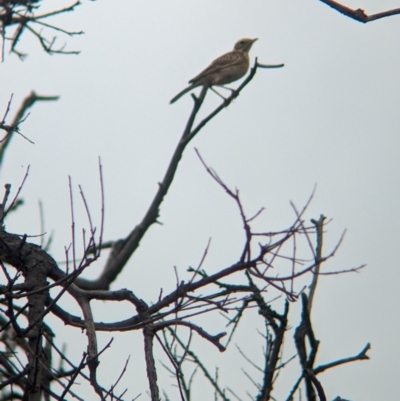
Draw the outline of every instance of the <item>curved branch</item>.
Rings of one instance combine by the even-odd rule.
[[[41,96],[32,91],[29,95],[25,97],[12,122],[11,125],[6,125],[5,120],[7,116],[8,112],[10,108],[12,96],[8,104],[7,109],[2,121],[0,121],[0,129],[5,130],[7,134],[5,138],[0,142],[0,167],[3,161],[5,152],[13,136],[13,133],[16,132],[22,135],[19,131],[19,125],[25,120],[24,117],[28,109],[33,106],[36,101],[54,101],[59,99],[59,96]]]
[[[154,331],[162,330],[166,328],[166,327],[180,325],[188,327],[193,330],[197,332],[199,335],[207,340],[217,347],[219,351],[223,352],[227,349],[219,342],[222,337],[226,336],[227,332],[223,332],[216,335],[211,335],[199,326],[187,321],[182,320],[178,319],[173,319],[175,320],[165,321],[154,324]]]
[[[362,23],[366,23],[374,21],[380,19],[400,14],[400,8],[397,8],[378,13],[371,15],[366,14],[364,10],[360,8],[356,9],[352,9],[336,1],[332,0],[318,0],[346,16],[357,21]]]
[[[150,206],[142,220],[125,239],[117,241],[110,254],[105,267],[100,277],[94,281],[78,279],[76,283],[82,288],[90,290],[97,289],[108,289],[111,283],[114,281],[139,245],[141,240],[151,225],[157,223],[160,207],[171,185],[184,151],[186,147],[189,143],[207,123],[232,102],[248,84],[252,80],[256,73],[258,67],[263,68],[268,66],[258,65],[257,58],[249,74],[239,87],[212,112],[194,127],[195,120],[204,101],[207,91],[207,86],[203,88],[198,98],[193,95],[194,103],[192,111],[187,122],[181,138],[175,150],[163,179],[159,184],[158,190]],[[281,65],[273,67],[280,67]]]

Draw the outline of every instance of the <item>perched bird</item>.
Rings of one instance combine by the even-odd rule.
[[[199,86],[206,86],[210,87],[215,85],[220,86],[233,82],[243,77],[249,69],[249,55],[248,55],[253,43],[258,39],[243,38],[236,42],[233,50],[215,59],[206,69],[189,81],[190,85],[175,96],[169,103],[173,103],[186,93]]]

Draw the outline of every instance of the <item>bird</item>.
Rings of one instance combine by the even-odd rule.
[[[189,81],[190,85],[177,94],[170,102],[170,104],[174,103],[182,96],[191,90],[199,86],[204,86],[211,87],[215,85],[222,86],[235,81],[243,77],[247,72],[249,68],[249,52],[253,44],[258,38],[253,39],[247,38],[243,38],[236,42],[232,51],[224,54],[213,61],[209,66],[196,76]]]

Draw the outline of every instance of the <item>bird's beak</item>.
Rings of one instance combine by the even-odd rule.
[[[254,38],[253,40],[252,38],[252,43],[253,43],[258,40],[258,38]]]

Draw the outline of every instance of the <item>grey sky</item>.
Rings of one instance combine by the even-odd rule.
[[[187,266],[197,266],[209,238],[213,239],[205,266],[210,272],[236,261],[244,239],[235,205],[205,172],[194,151],[195,146],[229,186],[239,188],[249,216],[262,206],[267,208],[257,225],[267,231],[286,228],[294,218],[289,199],[301,208],[317,184],[315,196],[306,218],[318,218],[321,213],[333,219],[326,236],[326,253],[332,249],[344,229],[348,229],[344,242],[334,259],[325,265],[327,270],[340,270],[366,263],[367,267],[360,273],[321,278],[313,314],[315,334],[321,342],[319,364],[357,354],[367,342],[372,342],[371,360],[341,367],[319,376],[330,400],[339,394],[353,401],[396,400],[400,391],[398,376],[400,365],[398,294],[399,283],[400,175],[399,163],[400,143],[399,15],[364,25],[344,17],[316,0],[262,1],[111,1],[86,2],[74,12],[51,21],[67,29],[84,30],[86,35],[73,39],[60,36],[70,48],[83,51],[79,56],[47,56],[32,37],[25,35],[19,47],[30,54],[25,62],[10,54],[1,66],[0,110],[5,110],[10,94],[14,93],[13,112],[31,89],[42,95],[61,95],[59,102],[36,104],[21,129],[36,145],[15,136],[1,172],[1,185],[9,181],[16,190],[29,164],[31,172],[22,194],[27,204],[6,222],[8,231],[36,235],[40,230],[37,200],[43,200],[47,231],[56,230],[51,253],[63,261],[64,247],[70,243],[70,219],[67,175],[71,175],[75,188],[76,221],[80,224],[87,224],[76,185],[82,183],[94,219],[99,222],[100,208],[98,155],[103,161],[106,195],[106,240],[123,237],[139,222],[157,188],[191,109],[192,101],[188,94],[171,107],[169,100],[216,57],[229,50],[240,37],[259,37],[250,54],[263,63],[285,63],[284,69],[260,71],[233,104],[209,123],[187,149],[171,189],[161,209],[162,226],[152,227],[124,273],[118,279],[112,288],[128,287],[145,299],[156,301],[161,286],[166,292],[175,286],[174,265],[184,280]],[[131,353],[130,397],[145,391],[145,370],[134,354],[142,349],[139,334],[119,335],[102,360],[113,369],[103,373],[104,380],[115,381],[127,357]],[[246,366],[235,348],[222,356],[205,344],[204,356],[210,364],[231,367],[221,376],[244,397],[251,385],[239,370]],[[260,349],[245,341],[261,323],[254,315],[235,341],[257,360]],[[400,6],[397,1],[346,1],[346,5],[375,12]],[[100,321],[129,316],[130,308],[100,305],[96,313]],[[296,376],[288,370],[288,378],[280,377],[278,399],[286,397]],[[210,91],[204,109],[211,110],[220,100]],[[223,329],[220,320],[206,324],[213,333]],[[60,339],[69,340],[73,331],[65,328]],[[72,345],[70,351],[79,358],[83,349]],[[100,335],[100,344],[105,344],[112,335]],[[165,388],[173,393],[165,374]],[[83,335],[73,343],[84,345]],[[87,275],[96,277],[96,266]],[[290,356],[290,343],[284,355]],[[71,311],[78,311],[66,301]]]

